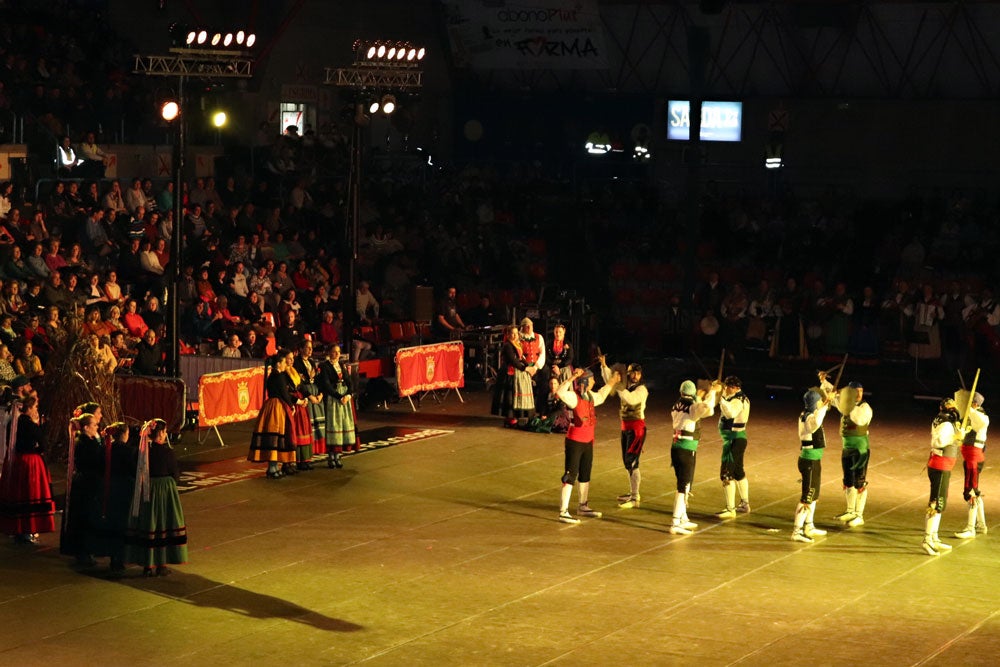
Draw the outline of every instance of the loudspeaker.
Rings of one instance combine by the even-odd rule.
[[[413,296],[414,320],[430,322],[433,318],[434,314],[434,292],[433,288],[424,286],[415,286]]]

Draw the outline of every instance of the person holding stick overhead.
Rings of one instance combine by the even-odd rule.
[[[696,523],[690,521],[687,515],[687,501],[695,470],[695,457],[701,434],[700,421],[714,414],[716,398],[721,384],[713,381],[707,389],[699,390],[692,380],[685,380],[680,387],[680,397],[672,407],[673,437],[671,449],[671,465],[675,471],[677,486],[670,533],[676,535],[689,535],[697,527]]]
[[[841,415],[840,431],[842,440],[842,453],[841,458],[846,510],[835,518],[850,527],[864,526],[864,513],[868,496],[867,470],[870,458],[870,448],[869,429],[873,414],[871,406],[864,400],[864,388],[860,381],[851,381],[847,387],[839,390],[836,388],[842,375],[847,359],[845,355],[835,382],[830,388],[824,387],[833,397],[832,403]],[[825,382],[827,373],[823,373],[820,380]]]
[[[812,543],[815,537],[825,536],[827,531],[814,527],[815,506],[821,491],[821,461],[825,447],[825,434],[822,424],[829,407],[829,400],[824,389],[820,387],[810,389],[803,395],[804,409],[798,420],[798,428],[800,444],[798,467],[801,477],[801,496],[795,512],[793,523],[792,540],[797,542]],[[822,380],[825,373],[821,375],[821,385],[831,386]]]
[[[983,410],[984,399],[981,393],[975,392],[971,394],[968,415],[969,430],[965,434],[961,450],[964,463],[964,483],[963,496],[969,506],[967,524],[963,530],[955,533],[955,537],[962,539],[974,538],[977,533],[987,533],[983,500],[979,485],[980,474],[984,466],[984,453],[989,423],[989,417]]]
[[[561,501],[558,521],[570,524],[579,524],[580,520],[568,511],[574,483],[579,480],[579,500],[578,515],[590,518],[602,518],[602,513],[591,508],[588,503],[596,424],[595,407],[603,404],[613,387],[622,380],[617,373],[613,373],[609,383],[596,392],[592,391],[594,383],[593,372],[582,368],[576,368],[571,376],[557,388],[557,396],[572,410],[572,417],[565,441],[565,460],[561,491]]]
[[[645,409],[648,397],[648,390],[642,380],[642,367],[636,363],[631,363],[626,370],[627,382],[614,385],[612,391],[617,393],[620,401],[621,436],[620,440],[623,465],[629,477],[630,491],[617,497],[620,508],[625,509],[639,508],[640,504],[640,488],[641,476],[639,461],[646,439]],[[606,385],[610,385],[614,376],[621,376],[606,365],[606,355],[598,354],[602,375]]]

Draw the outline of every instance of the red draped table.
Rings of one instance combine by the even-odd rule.
[[[423,395],[440,390],[450,391],[454,390],[460,401],[464,402],[458,388],[464,387],[464,344],[458,340],[433,344],[402,348],[397,351],[395,359],[399,396],[408,398],[412,409],[416,409],[411,396],[421,391]]]

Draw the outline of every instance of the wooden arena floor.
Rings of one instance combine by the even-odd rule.
[[[287,479],[244,478],[183,494],[190,537],[190,562],[165,579],[143,579],[134,567],[122,581],[105,579],[106,565],[80,572],[58,553],[56,535],[44,535],[38,547],[2,543],[0,551],[0,663],[7,665],[570,665],[993,665],[1000,654],[1000,516],[1000,474],[989,459],[982,478],[991,533],[963,543],[950,537],[965,521],[958,470],[940,534],[955,547],[951,554],[930,558],[919,549],[928,486],[925,470],[933,403],[874,403],[869,500],[864,527],[844,530],[831,518],[843,509],[837,436],[827,454],[816,522],[831,532],[810,546],[790,542],[790,525],[798,494],[796,396],[768,398],[763,388],[751,388],[748,465],[753,513],[722,523],[711,515],[723,506],[718,474],[719,436],[710,427],[700,449],[690,516],[701,525],[695,534],[678,538],[667,533],[673,499],[667,410],[675,394],[673,387],[656,391],[649,407],[641,509],[618,510],[613,498],[627,488],[618,447],[617,401],[600,408],[591,503],[606,515],[573,527],[556,522],[563,436],[506,431],[490,416],[485,392],[466,391],[466,403],[426,401],[416,414],[405,403],[362,415],[365,429],[391,425],[451,432],[350,456],[343,470],[318,469]],[[249,425],[223,428],[226,448],[187,437],[177,445],[187,468],[244,457]]]

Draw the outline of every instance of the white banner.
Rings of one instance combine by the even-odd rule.
[[[526,0],[505,2],[494,0],[446,0],[445,5],[448,31],[455,63],[459,66],[483,69],[604,69],[608,67],[603,30],[596,0]]]

